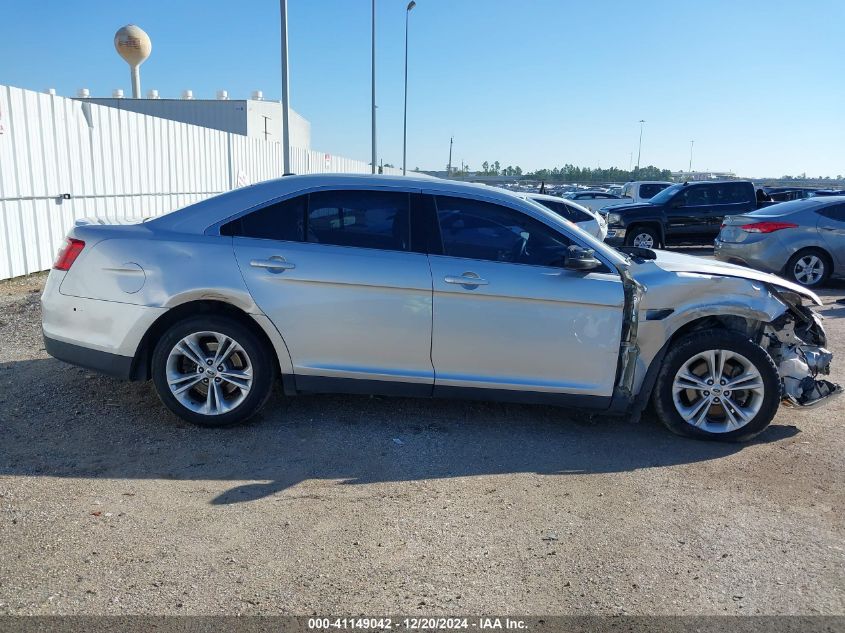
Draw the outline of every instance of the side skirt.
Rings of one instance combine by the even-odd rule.
[[[295,376],[297,393],[334,393],[410,397],[459,399],[550,405],[577,409],[604,410],[608,409],[611,403],[611,397],[586,395],[469,387],[439,386],[418,383],[312,376]]]

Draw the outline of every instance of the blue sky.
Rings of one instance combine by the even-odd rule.
[[[675,170],[688,167],[690,140],[695,139],[693,169],[730,170],[746,176],[845,175],[845,4],[842,0],[661,2],[532,0],[419,0],[411,15],[408,166],[442,170],[446,164],[450,135],[455,137],[453,165],[464,161],[476,169],[486,160],[530,168],[576,165],[627,168],[636,157],[639,119],[646,119],[641,162]],[[119,86],[130,92],[128,69],[113,49],[113,33],[125,23],[136,23],[151,35],[154,53],[142,68],[143,89],[157,88],[163,96],[176,97],[188,87],[199,97],[213,98],[217,89],[226,88],[234,99],[261,88],[269,99],[280,96],[278,4],[275,0],[163,0],[5,1],[0,14],[0,83],[38,90],[53,87],[68,97],[84,85],[95,95],[108,95]],[[313,148],[363,160],[370,156],[370,0],[289,0],[291,106],[311,121]],[[405,0],[377,0],[377,82],[379,113],[379,156],[386,162],[401,164]]]

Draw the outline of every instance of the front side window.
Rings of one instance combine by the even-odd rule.
[[[325,191],[310,194],[307,222],[307,241],[314,243],[388,250],[408,250],[410,234],[409,213],[409,194],[393,192],[351,191]]]
[[[686,190],[683,195],[683,198],[685,206],[702,206],[712,203],[710,195],[711,191],[710,188],[703,186],[695,186]]]
[[[563,202],[559,202],[542,199],[536,201],[559,215],[563,218],[575,223],[588,221],[593,219],[590,215],[578,209]]]
[[[448,256],[482,260],[544,266],[561,266],[567,248],[572,244],[570,240],[539,221],[521,212],[495,204],[457,197],[436,196],[437,214],[442,238],[444,254]]]

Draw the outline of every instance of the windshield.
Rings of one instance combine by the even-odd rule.
[[[651,204],[663,204],[673,197],[679,190],[683,188],[683,184],[679,183],[668,187],[655,195],[648,201]]]

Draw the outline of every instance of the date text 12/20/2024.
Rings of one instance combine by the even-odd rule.
[[[381,630],[462,630],[527,630],[527,623],[520,619],[493,617],[402,617],[398,618],[386,617],[313,617],[308,619],[308,630],[356,630],[360,631]]]

